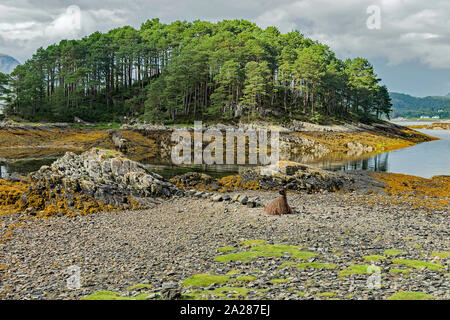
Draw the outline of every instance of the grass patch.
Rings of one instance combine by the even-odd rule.
[[[286,262],[282,264],[277,268],[283,269],[284,268],[290,267],[293,267],[297,264],[294,262]]]
[[[289,282],[290,279],[288,278],[278,278],[274,279],[271,279],[269,282],[273,284],[280,284]]]
[[[278,245],[263,245],[259,246],[254,246],[252,251],[248,251],[237,253],[232,253],[224,255],[216,256],[214,260],[219,262],[240,261],[248,261],[258,257],[279,257],[285,254],[291,255],[293,258],[300,259],[308,259],[317,255],[316,253],[304,251],[299,251],[299,247],[294,246]]]
[[[266,240],[245,240],[240,243],[240,245],[249,246],[255,246],[262,245],[266,243]]]
[[[81,298],[81,300],[146,300],[146,298],[149,294],[150,293],[145,293],[138,295],[134,297],[125,297],[120,294],[120,293],[109,291],[100,291],[95,293]]]
[[[236,269],[233,269],[226,273],[226,276],[233,276],[241,273],[241,271]]]
[[[265,253],[268,254],[272,254],[275,256],[281,256],[284,254],[291,254],[299,252],[300,247],[296,246],[284,245],[260,245],[253,248],[252,249],[252,250]]]
[[[404,265],[408,267],[420,268],[424,268],[424,267],[430,270],[439,271],[443,270],[444,268],[442,265],[434,263],[426,262],[427,261],[414,260],[398,259],[394,259],[393,258],[392,263],[396,265]]]
[[[212,291],[214,295],[223,296],[232,295],[232,298],[236,298],[240,296],[246,296],[249,290],[245,288],[239,287],[221,287],[223,288],[219,288],[215,289]]]
[[[431,300],[435,299],[435,297],[431,295],[427,294],[423,292],[398,292],[394,294],[387,300]]]
[[[300,251],[292,254],[292,257],[298,259],[308,259],[312,257],[317,256],[317,254],[312,252],[304,251]]]
[[[214,260],[218,262],[241,261],[248,261],[253,259],[259,256],[261,256],[259,252],[251,251],[246,251],[248,252],[233,253],[217,256],[216,256]]]
[[[317,297],[332,297],[337,296],[337,294],[333,292],[324,292],[316,294]]]
[[[285,254],[291,255],[293,258],[302,259],[308,259],[312,257],[317,255],[316,253],[304,251],[300,251],[301,247],[297,246],[285,245],[260,245],[262,246],[257,246],[252,249],[255,251],[261,252],[261,256],[266,256],[275,257],[282,256]]]
[[[450,257],[450,252],[434,252],[430,255],[433,257],[437,257],[443,259],[449,259]]]
[[[333,269],[337,268],[337,266],[336,264],[320,263],[313,262],[311,263],[307,263],[297,264],[297,268],[300,269],[312,268],[315,269]]]
[[[227,252],[233,251],[236,249],[233,247],[229,246],[226,246],[218,248],[218,250],[217,251],[222,253]]]
[[[183,281],[183,286],[187,287],[189,286],[202,287],[206,287],[212,284],[222,284],[227,283],[230,279],[226,276],[215,275],[209,274],[198,274],[192,276],[188,278]]]
[[[342,277],[348,276],[354,274],[366,274],[368,269],[369,265],[352,265],[343,270],[339,271],[339,275]]]
[[[383,251],[384,254],[388,256],[394,256],[406,254],[407,252],[397,249],[390,249]]]
[[[385,256],[377,255],[367,255],[363,257],[365,261],[370,262],[375,262],[377,261],[386,259],[386,257]]]
[[[241,276],[237,277],[237,280],[241,282],[251,282],[256,280],[257,278],[253,276]]]
[[[393,268],[389,270],[390,273],[399,274],[409,274],[413,271],[410,269],[401,269]]]
[[[186,300],[206,300],[208,296],[212,295],[218,299],[236,299],[239,297],[245,297],[249,290],[245,288],[239,287],[220,287],[222,288],[217,288],[213,290],[197,290],[192,292],[182,297]]]

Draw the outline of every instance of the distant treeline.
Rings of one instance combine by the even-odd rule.
[[[450,118],[450,96],[438,96],[421,98],[399,93],[391,92],[390,95],[392,100],[393,108],[392,117],[419,118],[422,116],[432,117],[437,115],[441,118]]]
[[[386,86],[381,86],[371,64],[363,58],[342,61],[326,46],[305,37],[296,30],[282,35],[274,26],[262,29],[244,19],[214,23],[200,21],[163,24],[156,18],[143,23],[139,31],[128,26],[112,30],[104,34],[97,32],[80,40],[64,40],[45,49],[41,48],[25,64],[18,66],[10,76],[0,76],[0,91],[7,91],[7,115],[32,120],[72,121],[74,116],[90,121],[115,121],[124,117],[136,117],[155,122],[179,122],[197,119],[224,121],[229,120],[277,119],[304,118],[315,121],[333,118],[369,120],[389,114],[392,108]]]

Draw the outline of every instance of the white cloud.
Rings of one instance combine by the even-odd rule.
[[[94,8],[86,10],[81,10],[79,6],[73,5],[57,9],[52,9],[44,10],[35,8],[36,4],[31,5],[27,1],[23,1],[22,7],[0,5],[0,52],[8,53],[18,59],[24,61],[30,57],[38,47],[45,47],[51,44],[56,43],[63,39],[77,39],[96,31],[100,30],[105,31],[111,28],[127,24],[126,11],[121,9],[112,9]]]
[[[297,2],[286,3],[259,15],[256,20],[259,24],[280,26],[285,31],[289,31],[292,25],[313,39],[318,40],[327,44],[341,56],[362,56],[370,58],[386,58],[390,64],[396,64],[416,60],[435,68],[450,68],[450,50],[449,46],[450,30],[450,1],[396,0],[342,0],[338,1],[316,0],[302,0]],[[366,12],[367,6],[376,5],[381,8],[381,30],[369,30],[366,26],[366,21],[369,16]]]
[[[127,24],[137,27],[148,18],[160,17],[166,23],[177,19],[186,20],[204,19],[215,21],[223,19],[247,19],[255,22],[262,27],[276,26],[284,33],[296,28],[307,36],[327,44],[342,57],[364,56],[370,59],[377,58],[387,59],[391,65],[413,61],[419,61],[432,68],[450,69],[450,1],[446,0],[283,0],[276,1],[266,0],[210,0],[207,5],[201,0],[184,1],[176,0],[139,0],[129,1],[115,0],[103,1],[81,0],[42,0],[38,2],[29,0],[2,0],[0,7],[0,52],[9,51],[23,59],[27,58],[40,46],[45,46],[65,38],[78,38],[99,30],[104,31]],[[381,7],[381,29],[369,30],[366,25],[368,15],[366,10],[371,4]],[[72,2],[81,7],[81,13],[78,17],[76,12],[68,9]],[[74,27],[79,17],[82,28]]]
[[[55,38],[65,37],[72,36],[77,36],[82,28],[82,20],[81,9],[77,6],[72,5],[67,8],[65,12],[56,17],[48,26],[45,26],[44,33],[46,37]]]

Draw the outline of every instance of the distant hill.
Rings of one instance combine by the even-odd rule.
[[[15,68],[17,66],[20,64],[16,59],[10,56],[3,54],[0,53],[0,72],[8,74],[12,72]],[[0,100],[0,117],[3,113],[3,102],[4,101]]]
[[[393,107],[392,118],[402,117],[407,118],[419,118],[422,116],[431,117],[438,116],[442,119],[446,119],[450,118],[450,93],[446,96],[432,96],[421,98],[399,93],[391,92],[390,96],[392,100]]]
[[[3,54],[0,53],[0,72],[8,74],[12,72],[15,68],[16,66],[20,64],[16,59],[10,56]]]

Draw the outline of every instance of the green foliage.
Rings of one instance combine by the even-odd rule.
[[[201,21],[187,22],[176,21],[170,24],[163,24],[156,18],[142,24],[140,30],[127,26],[104,33],[96,32],[80,40],[64,40],[45,49],[41,48],[23,65],[17,67],[8,79],[0,74],[0,95],[7,94],[7,116],[16,116],[29,120],[72,121],[75,116],[91,122],[119,122],[131,118],[138,118],[154,122],[170,124],[198,119],[218,121],[264,119],[280,119],[302,117],[320,123],[329,118],[372,120],[390,112],[390,99],[386,88],[380,85],[371,63],[362,58],[344,61],[337,59],[327,46],[306,38],[296,30],[283,35],[274,27],[263,29],[245,20],[226,20],[215,23]]]

